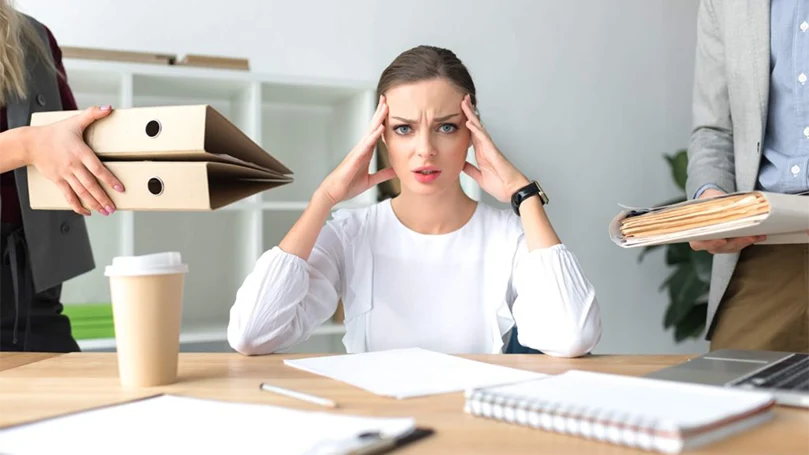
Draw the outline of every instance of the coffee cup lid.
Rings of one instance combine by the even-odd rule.
[[[110,265],[106,267],[105,276],[136,276],[187,273],[189,268],[182,261],[180,252],[163,252],[137,256],[129,256],[115,257]]]

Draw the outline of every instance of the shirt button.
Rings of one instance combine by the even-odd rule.
[[[798,165],[794,165],[791,169],[792,174],[795,176],[797,176],[800,172],[800,168]]]
[[[804,32],[808,30],[809,28],[809,22],[808,24],[805,20],[804,22],[800,24],[800,30]]]
[[[804,136],[808,138],[809,138],[809,127],[808,127],[803,130],[803,132]]]
[[[45,106],[45,98],[42,94],[38,94],[36,98],[36,101],[39,106]]]
[[[798,79],[801,84],[805,84],[807,80],[807,77],[805,73],[801,73],[798,78]]]
[[[60,227],[60,229],[61,233],[65,235],[69,233],[70,231],[70,226],[67,222],[63,222]]]

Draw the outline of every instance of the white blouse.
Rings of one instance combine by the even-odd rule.
[[[520,220],[510,209],[497,209],[480,202],[472,218],[461,229],[442,235],[417,234],[401,223],[387,200],[365,208],[338,210],[323,228],[308,261],[275,247],[263,254],[238,291],[229,316],[228,341],[235,350],[246,355],[266,354],[286,350],[307,339],[316,328],[331,318],[341,297],[344,305],[346,333],[343,340],[348,353],[415,347],[453,354],[502,352],[516,323],[520,344],[555,356],[576,357],[590,352],[601,338],[600,313],[595,293],[572,252],[563,245],[528,252]]]

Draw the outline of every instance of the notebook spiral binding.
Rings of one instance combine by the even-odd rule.
[[[677,439],[677,430],[663,428],[658,420],[644,416],[635,416],[607,410],[572,406],[559,402],[531,400],[500,395],[480,390],[472,390],[465,393],[465,412],[477,416],[509,423],[621,445],[651,451],[671,452],[671,439]],[[667,433],[671,436],[664,438],[661,432]]]

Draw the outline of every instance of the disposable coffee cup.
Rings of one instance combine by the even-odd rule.
[[[106,267],[105,274],[110,279],[110,285],[120,383],[125,387],[149,387],[176,383],[184,282],[188,269],[178,252],[166,252],[139,256],[115,257],[111,265]]]

